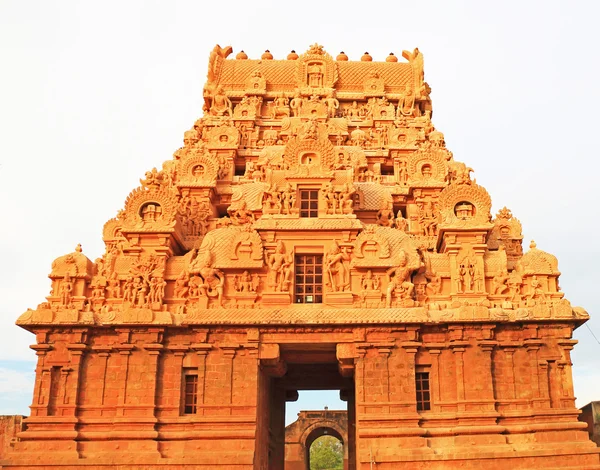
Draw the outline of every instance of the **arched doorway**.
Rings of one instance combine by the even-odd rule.
[[[305,443],[305,470],[317,469],[336,468],[331,465],[337,459],[333,459],[331,453],[338,449],[329,449],[329,443],[323,439],[330,437],[338,441],[341,445],[340,459],[341,468],[347,469],[348,456],[347,445],[342,436],[337,430],[331,427],[316,427],[307,437]],[[323,463],[323,460],[312,462],[311,457],[316,459],[320,457],[323,458],[331,464],[327,466],[319,466],[319,463]],[[321,450],[321,455],[318,454],[313,447],[318,445],[319,441],[327,447]]]
[[[286,427],[285,434],[285,470],[310,470],[311,456],[311,447],[320,439],[324,437],[332,437],[340,443],[341,448],[343,469],[348,470],[348,463],[350,451],[348,432],[348,419],[346,410],[326,410],[308,410],[299,412],[297,420]],[[332,449],[321,449],[327,451]]]

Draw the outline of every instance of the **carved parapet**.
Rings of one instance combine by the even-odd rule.
[[[407,184],[412,187],[443,187],[446,185],[447,167],[446,159],[444,153],[430,147],[431,148],[421,148],[408,156],[407,161],[408,180]]]
[[[480,229],[489,230],[493,227],[490,222],[491,198],[483,187],[473,183],[474,184],[461,184],[451,185],[445,188],[440,194],[438,201],[439,209],[442,216],[442,222],[439,227],[441,231],[449,229],[453,230],[472,229]]]
[[[218,269],[246,269],[261,268],[264,262],[263,257],[263,247],[262,240],[257,232],[249,226],[245,227],[237,226],[230,226],[222,228],[216,229],[208,233],[204,238],[198,252],[198,257],[201,257],[203,253],[211,252],[213,259],[214,267]]]
[[[219,170],[219,161],[215,155],[203,149],[198,149],[188,153],[185,157],[180,159],[177,164],[177,187],[215,187]]]
[[[405,253],[408,259],[408,265],[418,267],[420,264],[420,258],[417,249],[412,240],[406,233],[390,227],[384,227],[373,225],[367,225],[363,231],[357,237],[353,247],[353,252],[354,256],[351,265],[354,268],[368,268],[383,267],[388,268],[398,264],[398,257],[402,252]]]
[[[164,190],[148,190],[141,188],[137,188],[130,193],[125,203],[125,207],[122,217],[122,230],[124,233],[137,232],[170,232],[174,231],[176,210],[176,202],[173,194]]]
[[[324,51],[322,46],[315,44],[305,53],[300,55],[295,62],[296,73],[295,76],[296,86],[303,94],[310,95],[324,95],[332,91],[338,79],[338,69],[337,64],[329,54]]]
[[[299,165],[313,166],[322,170],[333,170],[336,162],[336,155],[334,146],[327,137],[327,132],[319,134],[324,136],[324,138],[316,139],[306,139],[294,138],[290,139],[286,145],[284,152],[284,157],[285,166],[291,170],[297,169]]]
[[[212,150],[219,149],[237,149],[240,139],[240,131],[235,127],[231,125],[219,125],[211,128],[207,133],[207,148]]]

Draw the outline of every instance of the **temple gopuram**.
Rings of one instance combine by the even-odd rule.
[[[558,259],[530,242],[524,252],[521,222],[505,207],[492,216],[490,194],[472,178],[472,168],[454,158],[432,121],[431,89],[424,80],[423,55],[418,49],[377,62],[368,53],[352,62],[343,52],[334,59],[317,43],[304,52],[277,61],[267,50],[259,61],[218,46],[210,53],[203,114],[184,135],[184,145],[159,168],[150,169],[126,198],[123,208],[103,226],[106,253],[92,262],[80,247],[52,262],[50,294],[37,307],[22,314],[16,323],[35,335],[36,377],[31,413],[2,469],[284,470],[285,406],[303,390],[338,390],[347,407],[347,436],[344,443],[348,470],[449,469],[600,469],[599,449],[590,441],[575,405],[570,356],[573,330],[590,318],[583,308],[572,307],[559,288]]]

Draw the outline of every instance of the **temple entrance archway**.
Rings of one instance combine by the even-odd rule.
[[[312,443],[321,436],[329,434],[339,439],[344,447],[344,469],[355,470],[355,436],[353,423],[355,422],[355,386],[353,377],[342,375],[336,354],[336,344],[332,343],[322,344],[312,343],[310,344],[279,344],[277,360],[263,361],[270,366],[263,368],[264,373],[260,393],[263,397],[260,414],[264,422],[259,428],[267,442],[263,442],[263,455],[268,455],[268,470],[307,470],[310,460],[308,452]],[[347,410],[326,410],[327,414],[323,416],[324,410],[300,412],[295,428],[288,432],[285,425],[285,415],[286,403],[298,400],[299,391],[339,390],[341,399],[347,403]],[[289,439],[291,446],[286,445]]]
[[[343,447],[343,468],[348,470],[348,413],[344,410],[309,410],[299,412],[297,420],[286,427],[285,434],[285,470],[310,470],[310,454],[311,446],[320,438],[324,436],[331,436],[339,440]]]

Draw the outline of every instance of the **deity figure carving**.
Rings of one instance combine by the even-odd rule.
[[[407,161],[404,159],[398,161],[397,173],[398,175],[398,180],[400,184],[406,185],[408,181],[409,177],[407,165]]]
[[[430,273],[425,272],[425,276],[427,280],[426,289],[426,293],[429,295],[439,295],[441,291],[442,284],[441,277],[434,272]]]
[[[335,240],[331,247],[324,257],[324,266],[326,277],[326,283],[330,288],[332,292],[343,292],[350,289],[349,263],[350,257],[347,247],[341,248]]]
[[[433,236],[437,235],[437,231],[439,219],[439,212],[436,207],[436,205],[432,199],[427,197],[417,202],[418,210],[419,208],[418,215],[419,225],[423,235],[428,236]]]
[[[313,63],[309,63],[307,67],[308,82],[308,86],[312,88],[323,88],[324,66],[321,62],[315,62]]]
[[[318,122],[315,118],[311,118],[303,124],[302,129],[300,136],[303,139],[317,139],[318,135]]]
[[[361,304],[363,307],[367,307],[367,301],[368,297],[378,297],[377,301],[379,302],[381,299],[380,286],[380,282],[378,277],[373,275],[372,271],[368,270],[366,274],[361,277],[361,288],[360,292]]]
[[[474,278],[475,270],[475,266],[467,256],[460,264],[458,268],[456,280],[457,293],[468,293],[473,292]]]
[[[126,302],[133,302],[135,301],[134,290],[134,285],[133,276],[128,276],[125,281],[124,283],[123,290],[123,300]]]
[[[523,283],[523,279],[520,273],[515,269],[513,269],[508,277],[507,282],[508,287],[509,291],[509,299],[513,302],[517,302],[517,303],[521,301],[521,290]]]
[[[212,254],[208,252],[202,254],[198,252],[195,259],[190,264],[190,273],[196,274],[199,278],[197,284],[197,289],[199,296],[217,299],[217,305],[223,307],[223,295],[225,279],[224,273],[213,266]]]
[[[376,224],[380,226],[387,227],[392,227],[395,225],[393,208],[393,204],[391,200],[387,200],[382,203],[382,207],[377,213]]]
[[[338,201],[338,196],[334,188],[332,183],[328,183],[320,190],[323,199],[325,203],[326,211],[327,214],[335,214],[339,206]]]
[[[281,208],[281,213],[286,214],[291,214],[293,209],[296,207],[296,192],[288,181],[283,189],[280,194]]]
[[[412,299],[414,289],[414,285],[411,281],[411,274],[414,269],[411,269],[408,265],[408,258],[403,249],[399,254],[399,265],[394,267],[389,268],[386,272],[388,283],[386,294],[386,307],[391,307],[392,301],[392,295],[395,295],[396,299],[401,301]]]
[[[235,225],[242,225],[254,222],[254,216],[252,212],[248,210],[246,202],[243,199],[240,203],[238,208],[234,210],[228,209],[228,211],[231,221]]]
[[[397,113],[397,117],[406,116],[413,116],[414,114],[415,97],[412,88],[407,86],[403,92],[398,102]]]
[[[220,85],[216,90],[209,112],[210,115],[217,116],[226,116],[233,117],[232,102],[226,95],[222,87]]]
[[[354,203],[353,196],[355,193],[354,187],[350,183],[346,183],[343,187],[338,196],[338,213],[343,214],[351,214],[353,210],[353,205]]]
[[[508,288],[507,283],[508,278],[509,278],[507,270],[503,269],[500,273],[493,277],[492,282],[492,293],[495,295],[500,295],[506,292]]]
[[[72,295],[74,287],[74,283],[69,273],[70,272],[65,272],[64,277],[60,282],[59,289],[60,305],[71,308],[72,304]]]
[[[407,219],[404,218],[401,210],[399,209],[397,213],[395,222],[394,226],[399,230],[405,232],[407,228],[408,223]]]
[[[149,293],[149,303],[155,303],[162,304],[164,297],[165,292],[165,288],[167,284],[162,276],[158,276],[150,278]]]
[[[268,189],[264,191],[262,205],[264,214],[275,213],[281,213],[282,207],[281,195],[277,188],[274,182]]]
[[[327,97],[324,100],[324,102],[327,107],[328,117],[333,119],[336,115],[339,107],[339,101],[334,97],[332,93],[329,93]]]
[[[185,269],[180,274],[175,281],[174,290],[174,298],[186,298],[189,290],[188,284],[190,279],[189,274]]]
[[[259,278],[257,274],[252,275],[246,270],[240,275],[234,275],[233,283],[234,285],[234,290],[239,293],[256,293],[259,283]]]
[[[106,287],[108,283],[107,279],[104,275],[102,270],[92,279],[91,285],[92,289],[92,298],[97,299],[104,298],[105,292]]]
[[[345,109],[345,113],[346,117],[350,120],[362,120],[363,116],[361,109],[356,101],[353,101],[350,107],[349,107]]]
[[[120,281],[116,272],[112,272],[111,276],[110,276],[106,290],[107,294],[107,298],[112,299],[117,299],[121,297],[121,290]]]
[[[265,260],[266,264],[269,269],[267,281],[267,285],[275,292],[288,292],[292,283],[293,254],[285,254],[285,247],[282,241],[279,241],[276,246],[275,252],[270,254],[265,251]]]
[[[530,287],[528,297],[528,301],[535,301],[539,299],[542,303],[545,302],[547,297],[545,291],[544,291],[542,282],[534,274],[530,280]]]
[[[284,92],[283,92],[278,96],[270,103],[271,113],[271,118],[276,119],[280,117],[289,117],[290,113],[289,104],[289,100],[286,96]]]
[[[289,105],[291,109],[293,117],[300,116],[303,104],[303,100],[299,92],[296,89],[294,96],[290,102]]]

